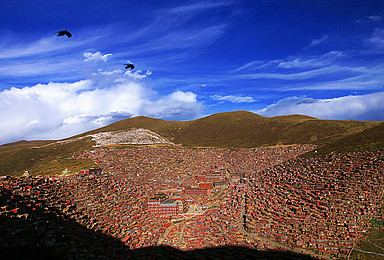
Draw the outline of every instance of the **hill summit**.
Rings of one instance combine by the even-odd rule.
[[[366,121],[336,120],[322,120],[307,116],[299,115],[295,115],[271,117],[265,117],[246,111],[237,111],[235,112],[229,112],[219,113],[198,119],[189,121],[168,121],[140,116],[122,120],[109,125],[83,134],[78,136],[109,131],[119,131],[134,128],[141,128],[150,130],[177,144],[193,147],[199,146],[208,147],[232,147],[245,148],[283,144],[297,144],[302,143],[323,144],[327,144],[349,135],[361,132],[369,128],[380,124],[382,122]]]

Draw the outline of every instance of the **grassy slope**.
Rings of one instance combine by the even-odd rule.
[[[329,145],[335,141],[342,141],[346,136],[357,133],[381,123],[377,122],[322,120],[306,116],[296,115],[266,118],[247,111],[220,113],[192,121],[168,121],[141,116],[122,120],[104,127],[78,135],[77,137],[107,131],[127,130],[135,127],[148,129],[178,144],[182,144],[186,146],[215,147],[256,147],[280,144],[308,143]],[[29,169],[35,174],[51,174],[55,172],[60,172],[67,167],[74,171],[80,167],[88,165],[90,161],[85,161],[78,166],[73,160],[65,160],[73,153],[92,147],[92,141],[88,138],[65,144],[58,144],[37,148],[30,147],[51,142],[47,141],[28,142],[24,141],[11,144],[0,146],[0,175],[20,175],[25,169]],[[375,135],[379,132],[372,132],[371,142],[375,141]],[[352,144],[355,146],[360,144]]]
[[[79,136],[95,133],[102,131],[112,131],[132,128],[132,127],[149,129],[165,137],[174,142],[188,146],[225,147],[254,147],[266,145],[304,143],[326,144],[350,134],[359,132],[378,123],[374,122],[352,121],[322,120],[306,116],[297,115],[273,117],[269,118],[260,116],[250,112],[241,111],[216,114],[196,120],[180,122],[181,121],[166,121],[158,119],[148,118],[142,116],[123,120],[102,128],[85,133]]]
[[[344,121],[328,120],[319,120],[311,117],[296,115],[267,118],[248,112],[241,111],[237,112],[221,113],[200,119],[188,122],[175,137],[175,142],[190,146],[238,147],[254,147],[281,144],[307,143],[322,144],[326,144],[352,133],[358,132],[378,123],[374,122]]]
[[[310,157],[314,156],[323,155],[333,152],[339,153],[344,152],[352,152],[370,150],[372,151],[384,148],[384,123],[381,123],[373,127],[367,129],[361,132],[350,135],[337,140],[326,146],[317,149],[317,154],[313,151],[306,154],[305,156]]]
[[[16,143],[14,148],[10,143],[8,153],[2,145],[1,148],[2,152],[0,155],[0,175],[21,175],[24,171],[26,169],[30,170],[32,174],[36,175],[55,174],[59,173],[66,168],[69,168],[72,172],[94,164],[89,160],[83,160],[79,161],[73,160],[69,160],[73,152],[80,151],[91,147],[93,142],[88,138],[74,142],[68,143],[43,146],[39,148],[32,148],[36,146],[36,144],[32,143],[28,145],[26,144],[20,147]]]

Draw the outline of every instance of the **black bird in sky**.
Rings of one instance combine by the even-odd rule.
[[[57,36],[61,36],[65,35],[69,38],[73,36],[72,35],[69,31],[65,30],[64,30],[57,32]]]
[[[126,69],[130,68],[133,69],[136,67],[132,64],[124,64]]]

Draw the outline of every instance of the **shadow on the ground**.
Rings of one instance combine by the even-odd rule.
[[[0,259],[311,259],[311,257],[283,251],[261,251],[247,247],[231,246],[198,249],[189,251],[182,251],[172,247],[149,247],[131,250],[118,239],[87,228],[52,208],[48,210],[43,201],[35,201],[28,197],[15,195],[5,190],[0,190],[0,207],[7,206],[8,213],[0,215]],[[17,212],[11,211],[18,208]]]

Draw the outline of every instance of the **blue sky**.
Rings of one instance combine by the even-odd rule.
[[[298,113],[325,119],[384,120],[384,1],[333,0],[329,1],[285,1],[281,0],[239,1],[44,1],[2,0],[0,12],[0,126],[0,144],[25,139],[55,139],[67,137],[129,117],[143,115],[170,120],[189,120],[219,112],[246,110],[265,116],[272,116]],[[71,31],[73,37],[57,37],[55,33],[63,29]],[[123,65],[131,61],[135,66],[135,70],[126,70]]]

